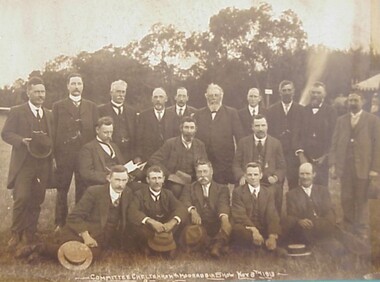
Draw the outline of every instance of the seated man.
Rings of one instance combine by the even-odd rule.
[[[281,229],[279,224],[280,220],[276,209],[273,192],[265,186],[260,185],[260,181],[263,176],[262,170],[260,164],[252,162],[245,165],[245,176],[246,184],[238,187],[233,191],[231,212],[233,224],[232,233],[232,241],[243,246],[260,246],[264,245],[268,250],[275,250],[277,247],[277,242]]]
[[[211,163],[207,161],[199,161],[196,166],[196,171],[197,181],[184,189],[180,199],[184,204],[188,211],[191,217],[191,224],[196,225],[201,225],[205,230],[205,232],[211,239],[210,253],[212,257],[219,258],[221,255],[221,250],[228,244],[231,230],[231,226],[229,220],[230,207],[229,206],[229,191],[227,187],[212,181],[213,171]],[[186,226],[183,232],[188,232],[189,228]]]
[[[78,161],[80,175],[87,187],[89,186],[103,184],[107,183],[106,177],[109,171],[109,168],[114,165],[121,165],[125,163],[123,156],[116,144],[112,142],[113,126],[113,119],[110,117],[103,117],[98,120],[96,127],[96,131],[97,135],[95,139],[84,145],[79,154]]]
[[[337,226],[333,205],[331,201],[329,192],[327,188],[313,183],[316,174],[311,163],[304,163],[299,168],[299,177],[300,185],[296,189],[290,190],[287,194],[287,216],[283,222],[284,237],[286,234],[286,241],[290,243],[301,243],[311,245],[329,243],[325,245],[331,251],[335,251],[331,247],[341,248],[339,242],[343,244],[349,251],[359,254],[364,254],[369,248],[359,242],[354,236]]]
[[[135,243],[139,249],[145,252],[150,252],[148,245],[148,241],[155,237],[157,234],[166,233],[166,238],[176,236],[176,233],[180,224],[186,217],[186,212],[179,201],[174,196],[170,190],[162,189],[165,178],[163,171],[159,166],[151,166],[147,171],[146,181],[149,184],[135,192],[135,196],[131,204],[128,214],[129,221],[132,223],[132,231]],[[173,256],[175,252],[170,252],[169,256]],[[161,250],[154,249],[154,251],[159,251]],[[175,251],[175,247],[171,250]]]
[[[164,172],[169,178],[166,182],[166,188],[170,189],[177,198],[179,199],[184,185],[171,180],[170,176],[173,174],[186,175],[188,179],[188,184],[189,184],[196,179],[195,174],[195,170],[194,168],[197,161],[201,159],[207,159],[207,155],[204,143],[195,137],[197,129],[195,119],[187,115],[186,117],[182,118],[180,126],[181,135],[167,140],[161,148],[153,154],[148,163],[148,166],[153,165],[158,165],[162,168]]]
[[[59,232],[54,243],[48,243],[33,245],[28,245],[21,249],[16,253],[16,257],[33,259],[35,253],[45,256],[57,258],[57,251],[62,244],[68,241],[77,241],[82,242],[90,248],[94,257],[98,256],[102,250],[112,247],[119,248],[122,241],[124,244],[127,237],[127,211],[132,200],[132,192],[127,186],[128,178],[128,174],[125,168],[121,165],[117,165],[110,168],[110,171],[106,178],[108,184],[93,186],[88,188],[81,199],[67,218],[66,224]]]

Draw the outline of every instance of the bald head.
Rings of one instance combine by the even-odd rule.
[[[308,187],[313,184],[313,180],[315,176],[313,165],[310,163],[304,163],[300,165],[299,170],[299,180],[300,184],[304,187]]]

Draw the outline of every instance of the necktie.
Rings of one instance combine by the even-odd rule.
[[[256,114],[255,108],[254,110],[253,108],[252,115],[253,116],[257,115]]]
[[[252,194],[253,199],[256,200],[257,198],[257,192],[256,188],[254,188]]]
[[[159,201],[160,197],[160,194],[156,195],[155,196],[152,192],[151,194],[155,202]]]
[[[183,113],[183,111],[181,107],[179,110],[179,116],[182,117]]]
[[[290,105],[289,104],[285,104],[285,115],[287,115],[289,111]]]
[[[120,195],[113,203],[114,206],[117,207],[119,206],[120,202]]]
[[[262,154],[263,146],[262,142],[260,141],[262,140],[258,140],[257,147],[258,151],[260,155]]]
[[[36,109],[37,116],[36,114],[36,116],[39,121],[41,118],[39,111],[39,109]]]
[[[356,126],[359,120],[359,117],[361,116],[357,115],[355,116],[351,116],[351,126],[354,127]]]
[[[117,115],[121,115],[122,113],[123,106],[119,106],[113,105],[113,106],[117,113]]]
[[[115,157],[115,153],[111,145],[107,143],[103,142],[99,140],[98,141],[99,143],[105,145],[107,148],[108,146],[108,148],[110,152],[109,154],[111,158],[114,158]]]
[[[161,111],[157,111],[157,116],[159,121],[161,121],[162,117],[162,112]]]
[[[217,112],[216,111],[212,111],[211,113],[212,117],[212,120],[214,120]]]
[[[204,197],[207,198],[208,198],[208,194],[207,187],[206,186],[202,186],[203,192]]]

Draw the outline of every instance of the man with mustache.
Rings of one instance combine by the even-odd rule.
[[[153,107],[141,112],[138,119],[136,146],[136,157],[135,162],[146,161],[150,158],[150,156],[160,148],[167,139],[175,136],[175,121],[174,123],[175,116],[174,112],[168,111],[165,107],[167,100],[167,94],[163,88],[154,88],[152,95],[152,101]]]
[[[273,137],[267,134],[268,129],[268,125],[265,117],[259,114],[252,119],[252,126],[253,134],[250,135],[243,138],[239,141],[233,163],[233,170],[236,181],[238,181],[240,186],[246,184],[246,177],[245,168],[248,163],[255,162],[260,164],[263,176],[260,180],[263,186],[271,186],[271,189],[275,196],[276,206],[280,215],[283,190],[282,185],[285,177],[286,169],[286,165],[280,141]]]
[[[27,84],[27,90],[28,102],[11,108],[1,133],[2,139],[7,143],[12,145],[12,150],[8,178],[7,188],[13,189],[12,227],[11,228],[12,236],[8,243],[8,249],[13,252],[18,246],[22,240],[27,244],[32,243],[35,239],[41,207],[45,197],[45,190],[48,184],[49,177],[52,171],[52,146],[53,128],[51,112],[41,106],[45,100],[46,92],[43,80],[38,77],[31,77]],[[47,141],[45,147],[42,142],[37,148],[41,148],[43,150],[32,151],[33,144],[39,137],[43,137]]]
[[[68,211],[67,197],[73,175],[75,175],[75,202],[78,202],[83,194],[85,189],[83,182],[80,177],[77,161],[78,154],[83,145],[91,141],[95,136],[95,127],[98,120],[98,112],[96,104],[81,97],[84,88],[82,75],[75,73],[69,75],[67,81],[68,97],[54,103],[52,109],[55,133],[54,138],[54,149],[56,164],[57,192],[55,216],[56,231],[65,224],[66,218]]]
[[[207,89],[205,95],[207,102],[207,107],[201,109],[194,114],[198,125],[197,138],[204,142],[206,147],[208,157],[212,164],[214,173],[213,176],[215,181],[221,184],[225,184],[234,183],[234,178],[232,172],[232,163],[235,152],[235,145],[244,135],[238,114],[236,109],[226,106],[222,104],[224,92],[222,88],[216,84],[210,84]]]
[[[298,182],[298,168],[300,162],[296,154],[301,147],[300,140],[300,131],[302,123],[304,108],[293,100],[295,92],[295,88],[293,82],[288,80],[283,80],[279,85],[279,92],[281,100],[275,104],[268,108],[266,115],[268,123],[268,133],[272,136],[276,138],[281,142],[287,166],[287,178],[289,189],[297,188]]]
[[[185,183],[180,183],[182,180],[188,184],[196,180],[194,167],[198,160],[203,159],[207,159],[207,155],[204,143],[195,137],[197,128],[195,119],[189,116],[184,116],[181,121],[180,128],[181,135],[178,137],[174,137],[167,140],[161,148],[152,155],[148,162],[148,166],[155,165],[159,165],[163,170],[165,174],[170,179],[166,181],[166,188],[170,189],[177,198],[179,198]],[[178,181],[175,181],[177,175],[179,177]]]
[[[230,203],[229,191],[227,186],[221,185],[213,181],[213,170],[212,165],[209,161],[201,160],[195,166],[196,171],[197,181],[184,189],[180,199],[184,204],[190,215],[190,225],[200,225],[204,232],[211,239],[209,248],[211,257],[219,258],[228,245],[231,231],[231,226],[229,218],[230,210],[229,202]],[[187,226],[183,231],[184,233],[191,232],[191,227]]]
[[[310,99],[310,103],[305,107],[303,121],[303,125],[300,133],[302,150],[299,151],[299,154],[303,154],[306,160],[314,164],[314,167],[316,175],[314,181],[315,184],[321,185],[327,187],[329,178],[328,171],[328,152],[331,144],[331,140],[333,133],[337,117],[337,114],[335,109],[325,101],[326,95],[326,89],[323,83],[318,81],[314,83],[309,91]]]
[[[380,172],[380,120],[375,116],[362,110],[363,104],[363,98],[359,93],[353,92],[348,95],[348,101],[349,113],[338,118],[332,139],[332,143],[329,156],[330,173],[333,178],[340,177],[341,187],[341,202],[343,210],[343,222],[346,228],[355,233],[364,239],[368,239],[369,223],[368,189],[370,181],[378,176]]]
[[[113,129],[113,121],[111,117],[103,117],[98,120],[96,127],[96,138],[83,146],[79,153],[78,163],[80,176],[86,187],[108,183],[106,177],[108,174],[111,167],[115,165],[123,165],[125,161],[121,152],[117,145],[112,141]]]
[[[113,118],[113,133],[112,138],[122,152],[123,156],[126,161],[133,160],[135,156],[136,120],[136,111],[125,103],[126,92],[128,86],[126,82],[122,80],[117,80],[112,83],[110,91],[111,101],[105,104],[98,107],[100,117],[108,116]]]

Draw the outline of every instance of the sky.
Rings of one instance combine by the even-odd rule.
[[[260,0],[79,0],[0,0],[0,52],[1,56],[0,71],[0,88],[4,85],[11,85],[18,77],[25,79],[32,70],[42,70],[46,62],[60,55],[75,55],[82,51],[92,52],[110,44],[117,46],[124,46],[133,40],[138,40],[144,37],[154,23],[173,24],[180,30],[187,32],[208,30],[209,18],[221,9],[233,6],[240,9],[245,9],[260,4]],[[368,49],[370,38],[370,0],[267,0],[272,5],[275,16],[288,9],[295,11],[303,22],[304,29],[308,35],[308,43],[312,45],[322,44],[335,49],[346,49],[361,46]]]

